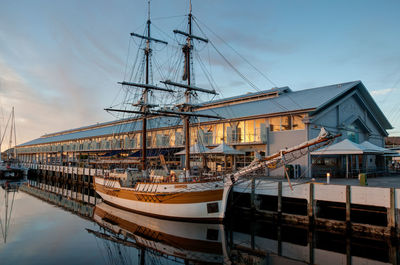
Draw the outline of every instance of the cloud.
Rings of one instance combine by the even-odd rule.
[[[27,73],[21,73],[3,61],[0,56],[0,95],[4,112],[4,116],[1,120],[6,120],[13,105],[15,108],[17,133],[17,144],[19,144],[38,137],[46,133],[77,127],[92,121],[105,119],[95,111],[96,107],[89,104],[91,98],[95,100],[96,96],[92,94],[76,80],[68,74],[68,70],[56,65],[56,66],[50,69],[36,69],[34,78],[30,79],[22,76]],[[36,81],[48,90],[41,90],[35,87]],[[45,80],[40,83],[40,79]]]
[[[386,88],[388,89],[374,90],[370,92],[372,96],[380,96],[385,95],[393,91],[394,90],[396,89],[394,88]]]

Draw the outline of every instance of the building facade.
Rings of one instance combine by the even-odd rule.
[[[297,91],[284,87],[203,103],[196,107],[195,111],[201,114],[220,115],[221,119],[200,118],[191,121],[191,145],[197,143],[212,148],[224,142],[238,150],[244,151],[243,155],[235,156],[235,167],[242,167],[251,162],[256,151],[265,156],[316,137],[322,127],[333,133],[342,133],[341,139],[346,138],[358,143],[367,140],[376,145],[384,147],[384,139],[388,134],[386,130],[392,127],[361,81],[345,83]],[[141,120],[132,118],[78,128],[49,134],[17,146],[19,160],[28,163],[75,165],[90,165],[96,167],[125,166],[135,166],[139,162],[141,143]],[[180,167],[183,158],[173,155],[184,147],[184,133],[180,119],[169,117],[148,119],[148,135],[146,140],[150,158],[163,154],[171,166]],[[312,177],[312,163],[320,166],[321,162],[308,155],[294,162],[301,168],[302,176]],[[283,175],[282,168],[268,172],[269,175],[279,176]],[[224,166],[229,169],[233,166],[233,158],[229,157]],[[221,161],[216,158],[213,170]],[[340,158],[336,158],[336,164],[339,164]],[[157,165],[156,159],[152,162]]]

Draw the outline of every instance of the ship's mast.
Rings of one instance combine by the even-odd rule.
[[[16,139],[15,124],[14,107],[12,107],[11,117],[10,132],[8,155],[8,159],[12,158],[11,157],[11,155],[10,151],[12,147],[12,143],[13,137],[14,136],[14,143],[15,145],[13,151],[14,159],[16,159]],[[14,135],[13,134],[14,132]]]
[[[167,45],[168,43],[162,40],[156,39],[151,37],[151,33],[150,4],[150,0],[148,2],[148,13],[147,28],[147,32],[146,37],[135,33],[131,33],[130,35],[138,38],[144,39],[146,42],[146,46],[144,50],[145,58],[145,84],[141,83],[127,82],[126,81],[120,82],[120,84],[142,89],[143,89],[142,94],[141,101],[137,104],[132,104],[132,105],[140,107],[140,111],[131,111],[112,109],[109,108],[104,110],[111,111],[115,111],[129,113],[142,114],[142,130],[141,134],[142,138],[141,153],[142,151],[141,162],[142,170],[144,176],[147,176],[147,120],[150,115],[150,109],[155,106],[149,104],[148,95],[150,90],[156,90],[169,92],[173,92],[173,90],[158,87],[150,84],[149,75],[150,77],[150,59],[152,51],[150,44],[153,42],[161,43]]]
[[[189,32],[183,32],[175,29],[173,32],[187,37],[185,45],[182,48],[185,58],[185,72],[182,80],[186,81],[186,84],[178,83],[168,80],[160,82],[165,84],[183,88],[185,89],[185,102],[179,111],[162,109],[154,109],[155,105],[148,104],[148,92],[151,90],[156,90],[168,92],[175,92],[174,90],[149,84],[149,60],[151,53],[150,43],[153,42],[168,44],[167,42],[152,38],[150,34],[150,0],[149,3],[149,11],[147,25],[147,36],[143,36],[132,32],[131,35],[146,40],[145,57],[146,55],[146,80],[145,84],[129,82],[120,82],[120,84],[144,89],[143,92],[139,111],[131,110],[121,110],[109,108],[104,110],[136,114],[141,114],[143,122],[142,125],[142,168],[145,173],[147,168],[146,155],[146,139],[147,129],[146,125],[148,117],[159,116],[165,116],[178,118],[182,118],[184,121],[186,160],[185,165],[186,175],[190,175],[190,117],[201,117],[218,119],[222,118],[217,115],[197,114],[192,112],[193,110],[191,103],[191,95],[194,91],[217,95],[216,91],[197,87],[191,85],[191,76],[190,65],[191,51],[193,48],[193,39],[208,43],[207,39],[192,35],[192,12],[191,4],[188,18]]]
[[[142,124],[142,170],[144,175],[147,176],[147,117],[148,105],[147,107],[148,101],[148,88],[145,88],[143,92],[143,105],[140,110],[146,114],[143,115]],[[150,27],[151,23],[150,16],[150,0],[148,2],[148,11],[147,30],[147,34],[145,54],[146,60],[145,85],[149,85],[149,57],[151,52],[150,45]]]
[[[191,96],[193,90],[212,94],[216,94],[215,90],[199,89],[191,86],[191,80],[191,52],[193,48],[193,40],[195,39],[206,43],[209,41],[207,39],[192,35],[192,7],[191,0],[189,4],[188,25],[188,32],[183,32],[178,30],[174,30],[174,33],[186,36],[186,44],[181,48],[184,55],[185,61],[184,72],[182,80],[187,82],[187,86],[185,86],[185,103],[182,110],[186,112],[192,112],[193,110],[191,103]],[[186,176],[190,175],[190,116],[186,115],[183,115],[183,123],[185,138],[185,166]],[[179,85],[169,82],[169,84],[179,86]]]
[[[16,144],[17,146],[16,139],[16,130],[15,121],[15,117],[14,106],[12,109],[13,116],[13,120],[14,134],[14,159],[17,159],[17,153]]]
[[[184,118],[185,146],[185,150],[186,154],[185,159],[185,165],[187,176],[190,174],[190,117],[186,116]],[[191,84],[190,59],[192,46],[190,37],[188,37],[186,45],[183,48],[183,52],[185,55],[185,67],[186,71],[187,85],[190,86]],[[186,111],[191,111],[191,106],[190,108],[191,100],[191,91],[186,88],[185,95]],[[189,32],[189,36],[193,35],[192,34],[192,23],[191,2],[190,5],[190,9],[188,17]],[[186,77],[184,76],[183,80]]]

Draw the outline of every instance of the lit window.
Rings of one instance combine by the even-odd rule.
[[[253,120],[248,120],[246,121],[245,122],[245,137],[244,141],[247,142],[254,142],[255,138],[255,121]]]
[[[280,130],[281,121],[281,117],[273,117],[269,119],[269,120],[270,131],[280,131],[281,129]]]
[[[293,130],[301,130],[305,129],[305,125],[303,121],[302,120],[304,119],[305,115],[303,114],[296,114],[292,116],[293,118]]]
[[[292,128],[292,119],[290,115],[285,115],[287,116],[282,116],[281,119],[281,128],[283,131],[286,130],[291,130]]]

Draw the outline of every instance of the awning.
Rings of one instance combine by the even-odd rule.
[[[337,143],[321,148],[315,151],[311,152],[311,155],[348,155],[369,154],[380,153],[380,152],[376,150],[371,148],[367,148],[366,146],[359,144],[353,142],[348,139],[345,139]]]
[[[226,145],[223,141],[220,145],[206,152],[208,154],[219,154],[230,155],[234,155],[245,154],[244,152],[237,150],[228,145]]]
[[[382,156],[387,157],[400,157],[400,154],[398,153],[392,153],[394,154],[390,153],[392,154],[385,154]]]
[[[364,141],[361,145],[367,148],[372,150],[376,150],[377,153],[388,154],[397,154],[397,152],[396,151],[381,147],[375,145],[368,141]]]

